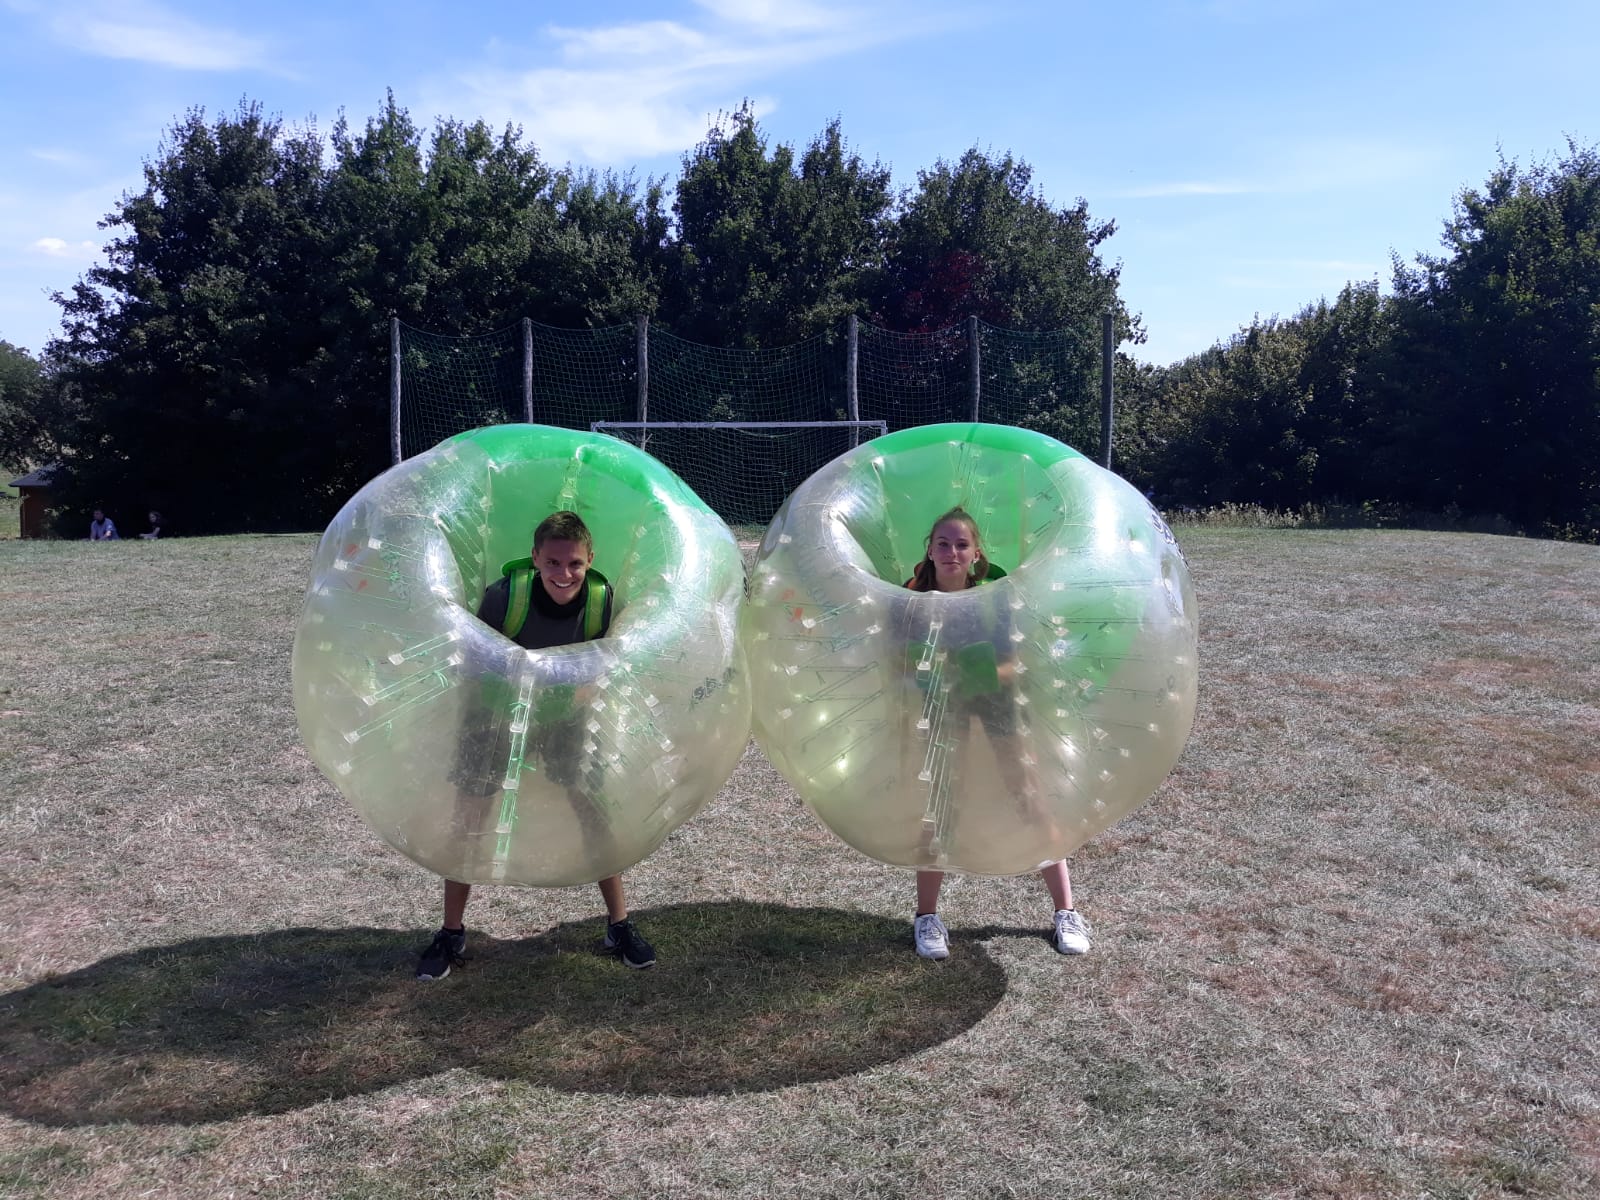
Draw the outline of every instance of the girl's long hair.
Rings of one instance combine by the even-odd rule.
[[[931,558],[931,544],[935,532],[940,525],[948,521],[954,521],[964,524],[970,532],[977,549],[977,555],[967,582],[969,587],[988,576],[989,563],[983,551],[980,531],[975,520],[964,508],[957,506],[946,512],[934,521],[925,540],[925,554],[905,586],[910,589],[921,592],[936,591],[936,570]]]

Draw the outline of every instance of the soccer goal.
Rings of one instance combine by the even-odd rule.
[[[611,435],[647,451],[685,480],[724,520],[734,525],[765,525],[791,491],[823,465],[864,441],[888,433],[885,420],[730,422],[631,422],[596,420],[590,423],[591,431]]]

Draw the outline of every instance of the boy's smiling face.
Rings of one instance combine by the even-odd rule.
[[[535,550],[534,561],[541,583],[552,600],[559,604],[569,604],[583,588],[587,573],[593,559],[593,547],[583,542],[560,538],[549,538]]]

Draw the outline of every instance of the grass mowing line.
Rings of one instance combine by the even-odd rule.
[[[628,973],[586,951],[598,931],[593,890],[482,889],[471,910],[476,961],[431,992],[408,981],[411,956],[437,920],[437,883],[378,844],[305,759],[289,709],[287,648],[314,539],[199,539],[162,544],[12,543],[0,547],[8,609],[3,688],[0,910],[12,954],[0,966],[0,1187],[19,1195],[387,1196],[418,1191],[418,1163],[450,1163],[426,1179],[434,1195],[1580,1196],[1597,1192],[1600,890],[1594,753],[1600,710],[1600,550],[1470,534],[1205,529],[1184,531],[1202,618],[1202,699],[1191,746],[1154,802],[1087,846],[1073,863],[1080,904],[1097,925],[1095,953],[1067,962],[1043,942],[1048,909],[1036,879],[949,881],[953,959],[925,965],[909,953],[910,878],[861,859],[818,828],[759,754],[749,753],[719,800],[628,876],[634,910],[663,955],[656,973]]]

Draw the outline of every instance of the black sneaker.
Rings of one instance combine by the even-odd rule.
[[[421,956],[416,975],[417,980],[437,980],[448,976],[452,966],[465,964],[466,933],[464,928],[454,931],[441,928],[436,934],[428,948]]]
[[[628,918],[608,925],[603,944],[605,949],[618,953],[623,963],[630,968],[642,969],[654,966],[656,959],[655,950],[639,933]]]

